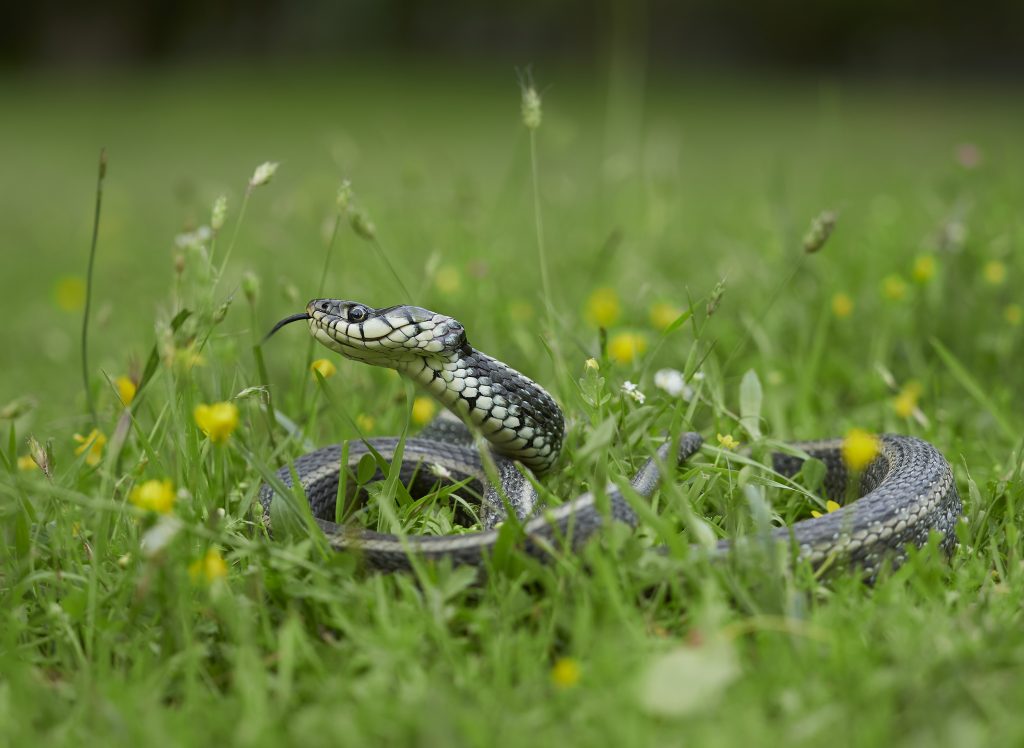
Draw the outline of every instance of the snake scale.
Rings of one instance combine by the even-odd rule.
[[[541,476],[552,469],[559,457],[564,431],[563,414],[551,396],[539,385],[507,365],[473,348],[457,319],[413,306],[375,308],[353,301],[317,298],[308,304],[305,312],[282,319],[269,334],[292,322],[305,319],[315,340],[348,358],[397,371],[437,398],[449,410],[402,446],[400,477],[414,494],[428,490],[440,480],[465,481],[481,499],[481,531],[455,535],[393,535],[354,529],[334,523],[342,455],[341,445],[329,446],[297,457],[293,465],[316,520],[334,549],[358,551],[370,567],[387,571],[410,569],[412,555],[425,560],[449,559],[454,564],[482,564],[499,540],[499,526],[511,510],[523,525],[522,551],[542,559],[563,542],[577,550],[610,518],[635,527],[640,521],[617,486],[607,486],[607,511],[600,511],[596,495],[589,491],[556,507],[540,508],[536,489],[516,463]],[[933,531],[941,535],[940,546],[949,554],[956,544],[954,529],[963,509],[949,463],[932,444],[911,436],[883,435],[879,454],[859,476],[858,498],[832,513],[771,529],[771,538],[794,547],[797,555],[817,567],[827,563],[875,570],[885,561],[898,566],[910,546],[921,546]],[[661,482],[661,465],[685,461],[702,447],[700,434],[684,433],[675,447],[665,442],[632,479],[632,489],[643,498],[651,495]],[[825,462],[824,494],[841,501],[851,478],[842,459],[841,439],[793,443],[795,450]],[[350,443],[346,469],[353,469],[371,448],[390,464],[399,446],[399,438],[383,437]],[[792,477],[800,470],[803,458],[775,452],[771,467],[783,476]],[[473,432],[486,439],[497,482],[490,480]],[[258,496],[268,519],[275,491],[264,483]],[[276,475],[285,486],[292,486],[291,468],[283,467]],[[715,554],[728,554],[734,543],[727,539],[718,541]]]

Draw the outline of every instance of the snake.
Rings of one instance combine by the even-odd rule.
[[[452,317],[412,305],[377,308],[355,301],[323,298],[310,301],[305,311],[279,320],[266,338],[291,322],[306,321],[313,339],[346,358],[395,371],[437,399],[447,409],[414,437],[374,437],[331,445],[303,454],[277,472],[275,483],[290,491],[296,477],[315,521],[334,550],[358,553],[370,568],[382,571],[410,570],[420,560],[482,567],[493,554],[505,525],[513,516],[521,529],[516,543],[525,554],[546,561],[561,547],[576,552],[612,520],[637,528],[640,519],[621,487],[610,481],[602,493],[591,490],[555,506],[544,505],[535,483],[559,463],[565,431],[565,416],[553,397],[540,385],[507,364],[472,347],[462,324]],[[951,468],[943,454],[928,441],[908,435],[882,434],[870,465],[857,472],[846,467],[842,438],[795,442],[770,456],[773,472],[793,479],[809,457],[824,462],[823,492],[839,502],[849,495],[851,499],[834,511],[765,530],[771,540],[788,545],[797,557],[817,568],[836,565],[875,571],[885,563],[897,566],[906,559],[909,547],[921,547],[936,533],[939,547],[949,556],[956,546],[955,527],[964,509]],[[479,530],[449,535],[381,533],[336,522],[342,470],[354,471],[366,454],[374,455],[379,480],[393,463],[411,494],[420,495],[437,487],[440,480],[463,482],[479,500]],[[629,489],[643,500],[658,490],[665,472],[697,455],[704,441],[697,432],[686,432],[661,444],[632,478]],[[269,526],[276,489],[267,481],[258,490],[265,521]],[[733,552],[741,542],[723,537],[706,549],[719,558]],[[346,501],[356,481],[346,481]]]

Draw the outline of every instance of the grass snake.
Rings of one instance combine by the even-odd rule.
[[[481,499],[480,531],[454,535],[391,535],[335,524],[342,450],[337,444],[299,456],[293,466],[314,516],[334,549],[358,551],[370,567],[390,571],[410,568],[412,555],[425,560],[449,559],[454,564],[482,564],[497,544],[501,525],[510,510],[522,524],[522,551],[543,559],[563,543],[577,550],[610,518],[636,527],[638,518],[617,485],[608,485],[606,511],[592,491],[554,507],[541,508],[537,490],[516,463],[540,476],[552,469],[560,456],[564,429],[563,413],[544,388],[502,362],[471,347],[462,325],[451,317],[413,306],[375,308],[353,301],[317,298],[308,304],[305,312],[282,319],[269,334],[289,323],[305,319],[315,340],[348,358],[397,371],[437,398],[449,410],[401,446],[400,478],[414,493],[430,490],[441,476],[454,481],[466,480]],[[899,565],[909,546],[922,546],[934,530],[940,535],[940,546],[949,554],[955,545],[955,527],[963,508],[949,463],[932,444],[912,436],[882,435],[880,453],[860,475],[850,475],[841,456],[841,439],[793,443],[794,450],[825,462],[824,494],[841,502],[850,479],[859,479],[857,498],[833,512],[770,530],[771,538],[794,547],[796,555],[817,567],[827,563],[875,570],[885,561]],[[661,446],[632,479],[632,488],[640,497],[649,497],[659,486],[664,466],[684,462],[701,448],[701,436],[691,432]],[[390,464],[399,446],[399,438],[383,437],[349,443],[347,470],[372,450]],[[804,458],[785,453],[772,454],[772,468],[790,478],[800,470]],[[269,484],[261,486],[259,497],[268,522],[274,491]],[[285,486],[292,486],[291,467],[283,467],[276,476]],[[724,538],[712,552],[727,554],[734,542]],[[485,438],[489,447],[484,456],[474,441],[475,432]]]

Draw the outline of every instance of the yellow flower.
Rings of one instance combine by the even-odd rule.
[[[190,370],[195,366],[201,366],[205,365],[205,358],[200,352],[196,350],[194,343],[190,343],[187,347],[174,349],[171,363],[175,363],[182,369],[186,371]]]
[[[641,335],[627,332],[623,332],[612,336],[608,343],[607,351],[609,356],[614,360],[623,364],[631,363],[635,358],[643,353],[647,347],[647,339]]]
[[[835,294],[832,299],[831,304],[832,310],[835,316],[842,319],[850,316],[854,309],[854,303],[851,297],[845,293],[841,292]]]
[[[38,465],[30,455],[22,455],[17,458],[17,466],[19,470],[26,471],[38,468]]]
[[[856,428],[849,430],[843,440],[841,450],[843,459],[847,467],[854,472],[859,472],[867,468],[881,451],[881,441],[877,436],[863,429]]]
[[[922,284],[926,283],[934,277],[936,270],[936,262],[934,256],[929,254],[925,254],[919,256],[915,259],[911,274],[915,282]]]
[[[722,447],[729,450],[735,450],[739,445],[741,443],[729,434],[724,435],[719,433],[717,436],[717,440]]]
[[[682,314],[682,310],[670,303],[664,302],[660,302],[653,305],[650,310],[650,321],[653,327],[661,331],[666,330]]]
[[[1024,319],[1024,310],[1019,304],[1011,303],[1004,308],[1004,318],[1010,325],[1019,326]]]
[[[534,312],[533,305],[523,300],[519,300],[512,302],[509,306],[509,315],[513,321],[522,322],[530,320],[533,316]]]
[[[588,370],[594,370],[596,371],[600,369],[599,362],[594,358],[588,358],[585,362],[585,368]]]
[[[69,277],[59,278],[54,287],[54,299],[58,307],[64,312],[76,312],[82,309],[84,305],[86,290],[86,285],[82,277]]]
[[[222,443],[228,438],[238,425],[239,419],[239,412],[237,406],[230,402],[219,402],[211,404],[199,404],[194,410],[194,420],[198,427],[215,443]]]
[[[461,287],[461,276],[458,270],[452,266],[444,266],[439,268],[435,276],[435,284],[442,293],[449,294],[455,294]]]
[[[203,557],[192,562],[187,569],[192,582],[204,582],[208,585],[226,577],[228,572],[228,566],[218,550],[210,548]]]
[[[356,416],[355,421],[357,426],[361,431],[366,432],[372,431],[376,422],[372,417],[361,413]]]
[[[1003,284],[1007,276],[1007,269],[1005,264],[998,260],[990,260],[985,265],[983,269],[983,275],[986,282],[995,286]]]
[[[129,496],[129,502],[142,509],[162,514],[170,513],[173,509],[176,498],[172,482],[168,479],[163,480],[148,480],[133,488]]]
[[[912,381],[907,383],[893,399],[893,406],[898,416],[905,418],[910,417],[914,412],[917,407],[918,401],[922,392],[922,387],[917,381]]]
[[[128,406],[133,400],[137,391],[137,385],[133,380],[126,376],[120,376],[115,379],[114,383],[121,401],[123,405]]]
[[[412,407],[412,419],[415,424],[419,425],[423,425],[431,421],[435,414],[437,407],[435,402],[432,398],[424,396],[419,396],[414,399]]]
[[[88,435],[84,436],[77,433],[73,435],[74,440],[80,444],[75,449],[75,454],[80,455],[86,453],[85,461],[87,465],[94,466],[98,464],[102,457],[103,449],[107,441],[107,437],[97,429],[93,429]]]
[[[336,373],[337,369],[334,363],[327,359],[321,358],[313,361],[310,365],[310,369],[313,374],[313,378],[316,379],[316,371],[325,379],[332,377]]]
[[[841,505],[834,501],[828,500],[825,506],[827,513],[832,513],[841,508]],[[811,515],[816,518],[822,516],[822,514],[820,511],[812,510]]]
[[[892,274],[885,277],[882,281],[882,292],[885,297],[894,301],[901,301],[906,295],[907,288],[905,281],[898,274]]]
[[[588,299],[586,305],[586,318],[592,323],[599,326],[607,327],[615,323],[619,318],[621,309],[617,294],[613,289],[605,287],[595,290]]]
[[[564,657],[558,659],[554,664],[551,671],[551,678],[556,687],[563,689],[571,688],[578,684],[581,676],[581,669],[579,664],[575,659]]]

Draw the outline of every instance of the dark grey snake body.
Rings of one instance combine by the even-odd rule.
[[[412,557],[480,565],[494,549],[508,507],[523,523],[522,551],[543,559],[564,543],[576,550],[610,519],[636,526],[639,519],[616,485],[606,487],[608,513],[601,512],[596,496],[589,491],[559,506],[539,510],[536,489],[515,465],[518,461],[539,475],[551,469],[559,455],[564,428],[561,411],[544,389],[510,367],[471,348],[458,321],[413,306],[376,309],[346,300],[313,300],[305,311],[278,324],[307,318],[314,338],[350,358],[394,369],[417,382],[488,441],[499,485],[491,483],[470,429],[453,419],[438,419],[418,437],[404,440],[400,479],[415,491],[435,485],[439,479],[465,481],[481,499],[482,531],[449,536],[393,535],[353,529],[334,523],[342,453],[338,444],[300,456],[293,464],[316,520],[335,549],[358,551],[370,567],[386,570],[409,569]],[[814,565],[858,566],[872,571],[885,562],[899,565],[910,546],[922,546],[933,531],[940,535],[942,548],[951,553],[962,506],[950,466],[934,445],[914,437],[884,434],[878,455],[859,476],[858,499],[833,512],[771,530],[771,538],[788,544]],[[632,479],[633,491],[648,498],[660,484],[662,467],[689,459],[703,444],[698,433],[683,433],[673,456],[671,444],[665,442]],[[842,439],[794,443],[794,449],[826,463],[825,494],[840,501],[845,496],[849,476],[841,453]],[[347,468],[354,468],[371,447],[390,465],[399,439],[375,438],[350,443]],[[791,478],[799,471],[804,458],[778,452],[772,458],[774,471]],[[275,492],[265,483],[259,498],[268,517]],[[712,553],[727,554],[734,543],[721,539]],[[277,473],[283,484],[291,486],[291,471],[287,466]]]

